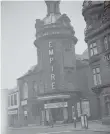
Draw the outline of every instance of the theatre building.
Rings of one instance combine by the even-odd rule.
[[[94,93],[96,94],[98,103],[98,108],[99,118],[102,118],[102,122],[103,121],[107,119],[110,124],[110,117],[109,119],[110,113],[110,1],[84,1],[83,7],[83,11],[82,11],[84,18],[86,22],[85,37],[85,42],[87,43],[89,52],[89,62],[91,73],[91,75],[90,76],[92,81],[91,82],[89,85],[89,86]]]
[[[34,43],[36,48],[37,48],[38,64],[32,67],[26,74],[21,77],[17,79],[20,95],[20,104],[19,109],[20,115],[19,113],[20,121],[21,125],[37,124],[41,124],[46,125],[50,119],[50,114],[53,118],[54,122],[60,121],[64,123],[73,121],[73,117],[76,116],[79,120],[81,113],[87,112],[88,117],[93,118],[97,117],[97,112],[95,111],[97,104],[95,103],[95,95],[93,95],[92,91],[89,91],[88,84],[88,76],[86,75],[86,71],[89,71],[89,67],[88,60],[83,60],[76,58],[75,51],[75,46],[78,40],[75,36],[75,31],[71,25],[70,20],[66,14],[61,14],[59,7],[60,1],[45,1],[47,8],[47,13],[46,17],[42,20],[36,20],[35,29],[36,27],[36,39]],[[92,102],[92,98],[93,100],[94,102]]]

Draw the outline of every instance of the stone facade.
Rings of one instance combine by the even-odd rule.
[[[71,25],[70,20],[66,14],[61,14],[59,8],[59,1],[46,1],[47,9],[47,16],[42,20],[37,19],[35,24],[36,32],[36,39],[34,43],[37,49],[38,60],[38,64],[34,66],[25,74],[21,77],[17,79],[17,84],[19,88],[20,97],[19,114],[19,122],[21,126],[32,124],[41,124],[48,125],[50,116],[54,117],[53,118],[54,122],[59,121],[63,121],[63,123],[69,122],[73,122],[73,115],[80,119],[80,114],[84,113],[88,113],[89,119],[95,119],[98,117],[97,108],[97,104],[98,106],[96,95],[92,92],[91,88],[93,79],[92,77],[91,70],[89,67],[89,63],[87,55],[88,51],[85,51],[84,55],[79,56],[75,54],[75,46],[78,40],[75,36],[75,32]]]
[[[84,0],[82,13],[86,22],[85,37],[85,42],[87,43],[89,52],[89,63],[91,72],[90,72],[91,74],[89,78],[90,79],[89,86],[91,90],[95,93],[97,97],[98,107],[99,118],[102,118],[106,116],[110,115],[110,2],[108,1],[102,2],[104,1],[85,1]]]

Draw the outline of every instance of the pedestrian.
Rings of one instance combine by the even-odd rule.
[[[76,117],[75,116],[73,117],[74,123],[74,128],[76,128]]]
[[[51,112],[50,114],[50,124],[53,129],[54,122],[53,124],[53,118]]]

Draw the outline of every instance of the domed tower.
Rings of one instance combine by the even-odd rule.
[[[75,68],[75,44],[77,43],[77,39],[74,35],[75,33],[70,23],[70,19],[68,18],[66,14],[61,15],[59,8],[59,5],[60,1],[45,1],[45,2],[47,6],[47,13],[46,17],[42,20],[36,20],[36,35],[35,46],[37,47],[38,55],[38,66],[39,64],[46,74],[47,72],[46,77],[48,77],[48,80],[51,79],[51,81],[54,81],[50,88],[49,86],[48,89],[48,90],[53,91],[59,90],[63,88],[65,83],[64,80],[65,79],[64,76],[65,71],[73,71]],[[41,56],[42,54],[42,58],[41,60]]]
[[[45,104],[49,103],[48,104],[44,106],[47,108],[51,102],[61,101],[61,102],[68,98],[69,100],[70,98],[70,94],[76,91],[77,87],[75,76],[76,76],[76,68],[75,49],[75,45],[77,42],[77,38],[74,36],[75,32],[73,28],[70,23],[70,20],[66,14],[62,14],[60,13],[60,9],[59,7],[60,1],[56,0],[58,1],[45,1],[47,8],[47,13],[46,17],[42,20],[36,20],[36,26],[35,24],[36,30],[36,39],[34,43],[37,48],[38,56],[38,65],[41,69],[43,73],[42,74],[41,79],[45,85],[45,89],[44,93],[40,94],[38,98],[38,100],[43,100]],[[58,107],[63,105],[60,102],[60,105]],[[63,107],[67,107],[67,104],[63,104],[66,105]],[[62,118],[62,115],[64,115],[59,113]],[[48,95],[52,94],[51,95],[51,96]],[[55,107],[52,105],[51,105],[51,106]]]
[[[110,2],[108,1],[84,1],[83,4],[82,14],[83,14],[86,23],[86,27],[84,32],[85,34],[85,42],[86,42],[88,46],[89,56],[89,63],[91,72],[91,76],[90,76],[92,81],[90,82],[89,86],[92,90],[97,96],[98,101],[99,105],[99,116],[102,117],[109,111],[110,114],[110,108],[108,109],[106,107],[106,103],[104,106],[101,102],[105,103],[106,102],[104,96],[101,95],[104,94],[110,94],[110,67],[109,69],[110,61]]]

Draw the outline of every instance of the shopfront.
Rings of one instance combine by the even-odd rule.
[[[18,122],[18,110],[11,110],[9,111],[8,112],[8,117],[9,127],[16,127]]]
[[[110,87],[108,87],[104,89],[103,90],[100,96],[101,106],[101,110],[102,118],[106,116],[110,116]]]
[[[110,116],[110,94],[109,94],[104,97],[105,101],[105,105],[106,111],[107,116]]]

